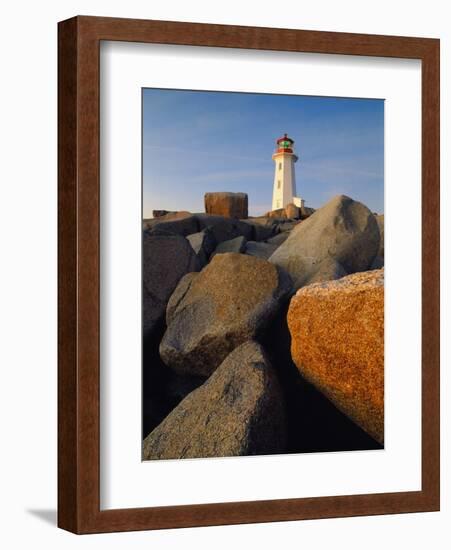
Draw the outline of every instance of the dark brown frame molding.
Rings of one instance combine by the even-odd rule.
[[[58,209],[59,262],[58,309],[58,526],[75,533],[89,533],[293,520],[415,512],[439,510],[440,500],[439,485],[440,456],[439,429],[439,55],[440,41],[435,39],[368,35],[267,28],[79,16],[59,23],[58,34]],[[99,420],[99,82],[99,48],[101,40],[357,55],[421,59],[422,65],[422,491],[357,495],[108,510],[100,511]]]

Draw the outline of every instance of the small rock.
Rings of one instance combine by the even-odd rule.
[[[228,355],[213,375],[200,387],[191,393],[166,417],[164,421],[147,436],[143,443],[143,460],[240,456],[283,452],[285,445],[284,412],[283,399],[276,376],[261,347],[256,342],[245,342]]]
[[[294,204],[290,202],[285,208],[285,213],[287,218],[290,219],[298,219],[300,216],[300,208]]]
[[[166,221],[176,219],[181,219],[192,215],[188,212],[184,211],[180,212],[176,212],[164,210],[152,210],[153,218],[143,219],[143,229],[150,229],[156,224],[162,221]]]
[[[233,239],[221,242],[216,248],[212,255],[212,257],[218,254],[226,253],[230,252],[239,253],[244,252],[246,248],[246,240],[242,235]]]
[[[289,232],[281,232],[274,236],[268,239],[267,238],[267,243],[272,244],[279,246],[283,243],[285,242],[289,235]]]
[[[152,213],[153,218],[155,218],[165,216],[168,214],[174,213],[175,212],[164,210],[153,210]]]
[[[292,290],[291,280],[288,275],[276,266],[262,259],[243,254],[225,253],[215,255],[210,262],[192,281],[188,290],[173,312],[160,345],[160,355],[165,364],[181,374],[209,376],[235,347],[248,340],[260,338],[268,324],[283,306]]]
[[[207,228],[211,230],[211,234],[218,244],[224,241],[232,239],[239,236],[243,236],[248,240],[252,240],[254,230],[252,225],[240,220],[232,219],[219,216],[212,216],[205,214],[196,214],[196,219],[199,225],[199,231]]]
[[[269,218],[273,218],[286,219],[286,212],[284,208],[280,208],[282,209],[273,210],[266,213],[265,216]]]
[[[246,243],[245,253],[250,255],[265,259],[268,259],[274,252],[278,246],[278,245],[268,243],[260,242],[250,241]]]
[[[245,193],[217,192],[205,193],[204,199],[205,205],[205,210],[206,214],[223,216],[228,218],[243,219],[248,218],[248,195]]]
[[[258,225],[270,227],[274,225],[276,223],[273,218],[270,218],[266,216],[260,216],[256,217],[251,217],[246,220],[247,223],[250,223]]]
[[[318,389],[343,412],[381,444],[384,440],[384,270],[378,270],[349,275],[338,280],[309,285],[299,290],[290,303],[288,314],[288,323],[291,336],[291,351],[294,362],[303,376]]]

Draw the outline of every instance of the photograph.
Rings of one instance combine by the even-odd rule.
[[[384,448],[384,99],[372,99],[143,88],[142,97],[142,460],[228,457],[296,453],[379,450]]]
[[[1,549],[52,550],[168,550],[290,549],[381,550],[381,546],[413,550],[451,550],[451,477],[445,469],[451,458],[451,337],[451,214],[451,166],[447,153],[451,148],[451,26],[446,2],[405,3],[383,0],[370,8],[355,0],[275,3],[235,1],[109,2],[25,2],[3,5],[2,114],[2,245],[1,347],[2,382]]]

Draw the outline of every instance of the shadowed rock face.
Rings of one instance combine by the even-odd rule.
[[[378,251],[380,242],[380,235],[378,225],[374,216],[366,206],[340,194],[293,229],[286,241],[274,252],[269,261],[284,268],[292,277],[295,287],[299,288],[309,283],[325,259],[330,258],[339,263],[346,274],[369,269]]]
[[[291,301],[288,314],[288,324],[292,339],[291,346],[292,357],[301,374],[327,397],[343,412],[380,443],[384,442],[384,269],[347,276],[335,281],[313,284],[300,289]]]
[[[208,263],[209,258],[211,254],[214,250],[216,246],[216,241],[211,231],[208,227],[199,232],[186,236],[193,249],[202,267]]]
[[[235,347],[250,339],[258,339],[267,324],[279,310],[291,291],[292,285],[289,276],[279,268],[262,259],[242,254],[227,253],[216,255],[207,266],[191,282],[188,289],[176,307],[172,309],[167,329],[160,345],[160,354],[164,363],[180,373],[204,376],[209,376]]]
[[[379,228],[380,236],[380,244],[378,252],[371,266],[371,269],[379,269],[384,267],[384,214],[375,216]]]
[[[330,257],[326,257],[319,265],[317,270],[310,279],[309,284],[325,281],[335,280],[347,275],[346,271],[343,268],[337,261]]]
[[[216,192],[205,193],[204,199],[205,205],[205,211],[207,214],[223,216],[228,218],[243,219],[248,218],[248,197],[246,193]]]
[[[376,215],[376,219],[379,229],[380,235],[380,244],[378,252],[378,256],[379,256],[384,259],[384,214],[380,215]]]
[[[143,444],[143,459],[171,459],[252,455],[283,452],[285,443],[284,414],[283,400],[279,385],[271,367],[261,347],[256,342],[246,342],[234,350],[203,385],[191,393],[167,416],[165,420],[146,437]]]
[[[224,241],[232,239],[239,236],[243,236],[250,241],[253,238],[254,228],[252,224],[240,220],[205,214],[197,214],[195,216],[201,230],[208,228],[216,243],[218,244]]]
[[[304,206],[300,208],[300,218],[303,220],[307,218],[312,215],[315,211],[315,209],[310,207],[309,207]]]
[[[244,221],[253,228],[253,232],[249,239],[249,240],[262,241],[272,237],[276,232],[276,223],[274,220],[266,218],[250,218]]]
[[[167,303],[180,280],[186,273],[199,270],[200,266],[192,248],[184,237],[176,235],[154,236],[144,231],[143,236],[143,330],[145,337],[164,316]]]

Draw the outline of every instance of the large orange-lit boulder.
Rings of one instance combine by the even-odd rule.
[[[351,419],[381,444],[384,440],[384,269],[348,275],[338,280],[312,284],[301,288],[291,300],[288,313],[288,324],[292,339],[291,348],[292,357],[300,373]]]

